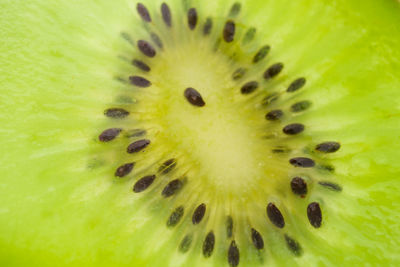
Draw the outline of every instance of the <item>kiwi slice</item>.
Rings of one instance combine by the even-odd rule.
[[[397,1],[318,0],[180,1],[32,1],[4,1],[0,4],[1,98],[0,112],[1,130],[0,259],[1,266],[360,266],[399,266],[400,214],[399,200],[400,146],[400,7]]]

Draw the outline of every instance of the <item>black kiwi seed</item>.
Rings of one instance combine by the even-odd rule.
[[[107,142],[111,141],[117,137],[120,133],[123,130],[120,128],[110,128],[105,130],[98,136],[99,141],[103,142]]]
[[[141,192],[145,190],[152,184],[156,177],[155,175],[149,175],[141,178],[136,182],[133,188],[133,190],[136,194],[137,193]]]
[[[232,77],[233,80],[237,80],[243,77],[245,74],[247,70],[244,68],[239,68],[233,72]]]
[[[143,20],[147,22],[151,22],[151,17],[147,9],[142,3],[138,3],[137,6],[137,11]]]
[[[238,248],[235,241],[233,240],[230,245],[230,246],[228,250],[228,261],[229,265],[233,267],[238,266],[240,259],[239,249]]]
[[[290,164],[296,167],[308,168],[313,167],[315,166],[315,162],[312,159],[303,157],[297,157],[289,160]]]
[[[258,87],[258,82],[256,81],[251,81],[245,84],[241,87],[241,93],[244,94],[249,94],[255,91]]]
[[[130,76],[129,79],[131,83],[132,84],[139,87],[145,88],[151,86],[151,82],[148,80],[142,77],[138,76]]]
[[[298,90],[304,86],[306,82],[306,79],[302,77],[303,78],[299,78],[293,81],[289,86],[286,91],[292,93],[290,92],[294,92]]]
[[[231,17],[235,17],[240,13],[241,9],[241,4],[237,2],[235,2],[232,6],[229,12],[229,16]]]
[[[279,95],[278,93],[273,93],[269,95],[264,98],[262,102],[262,105],[267,106],[272,103],[276,101],[277,99],[278,101]]]
[[[160,38],[156,33],[152,32],[150,35],[150,36],[152,40],[158,47],[162,49],[163,48],[163,44]]]
[[[259,49],[259,50],[255,55],[253,58],[253,63],[256,63],[260,61],[265,58],[270,50],[270,46],[268,45],[266,45]]]
[[[152,45],[146,41],[142,40],[139,40],[137,43],[139,50],[145,55],[151,58],[155,56],[156,54],[156,52]]]
[[[161,7],[161,11],[163,19],[166,25],[170,27],[172,26],[171,14],[169,6],[165,3],[162,3]]]
[[[337,142],[323,142],[325,143],[321,143],[316,146],[315,149],[318,151],[326,153],[332,153],[338,151],[340,148],[340,144]]]
[[[191,245],[193,239],[192,235],[189,234],[185,236],[182,240],[179,246],[179,248],[180,252],[185,253],[190,249],[190,245]]]
[[[116,169],[115,174],[116,177],[120,177],[121,178],[127,175],[132,171],[135,164],[134,162],[129,162],[131,163],[127,163],[120,166]]]
[[[204,216],[206,211],[206,205],[203,203],[199,205],[195,210],[192,217],[192,223],[196,225],[196,224],[200,223]]]
[[[159,167],[158,172],[161,172],[162,174],[166,174],[170,172],[177,164],[176,159],[172,158],[167,160]]]
[[[204,257],[207,258],[211,256],[213,252],[215,243],[215,236],[213,232],[214,231],[210,231],[207,235],[203,243],[203,247],[202,248]]]
[[[319,184],[324,187],[333,191],[337,191],[338,192],[342,191],[342,187],[339,185],[338,184],[326,181],[320,181]]]
[[[127,117],[130,113],[124,109],[120,108],[111,108],[104,111],[104,115],[111,118],[122,118]]]
[[[138,68],[146,72],[149,72],[151,70],[149,66],[145,63],[143,61],[137,60],[136,59],[132,61],[132,64]]]
[[[256,32],[256,28],[252,27],[248,29],[243,38],[242,43],[245,44],[252,41],[254,39]]]
[[[303,124],[298,123],[294,123],[285,126],[282,131],[286,134],[289,135],[295,135],[300,133],[305,130],[303,129],[305,128]]]
[[[226,227],[227,237],[230,238],[232,237],[233,233],[233,218],[231,216],[227,216],[226,221]]]
[[[285,153],[290,152],[290,149],[286,147],[282,146],[277,146],[277,147],[272,149],[272,152],[275,153]]]
[[[297,113],[297,112],[301,112],[306,110],[310,107],[312,103],[310,101],[306,100],[302,101],[300,101],[292,105],[290,109],[292,110],[290,111]]]
[[[205,36],[210,34],[211,32],[212,27],[213,23],[211,18],[209,16],[206,20],[206,21],[203,27],[203,33]]]
[[[279,209],[272,203],[269,203],[267,207],[267,215],[270,220],[273,224],[279,228],[283,228],[285,225],[284,217],[283,216]]]
[[[172,227],[177,225],[184,214],[184,208],[183,206],[179,206],[173,211],[167,221],[167,225],[168,227]]]
[[[276,109],[278,110],[273,110],[269,112],[265,115],[265,118],[270,121],[275,121],[280,119],[284,114],[282,110]]]
[[[307,192],[307,185],[305,181],[300,177],[294,177],[291,181],[291,188],[293,193],[299,195],[305,195]]]
[[[284,66],[282,63],[276,63],[272,65],[264,72],[263,78],[267,80],[272,78],[278,75],[282,70]]]
[[[253,228],[251,230],[252,240],[254,245],[256,249],[260,249],[259,250],[264,248],[264,243],[263,239],[261,235],[258,231]]]
[[[296,256],[300,256],[302,253],[302,249],[299,243],[295,240],[286,234],[285,235],[285,239],[287,246],[292,253]]]
[[[234,21],[230,20],[228,20],[225,24],[223,32],[224,41],[228,43],[233,41],[234,40],[235,30],[235,25]]]
[[[168,183],[164,188],[162,192],[162,195],[166,198],[171,196],[178,192],[183,186],[183,182],[179,179],[175,179]]]
[[[128,130],[125,135],[127,137],[139,137],[145,135],[147,133],[146,130],[138,129],[130,129],[132,130]]]
[[[319,203],[315,202],[313,202],[309,204],[307,208],[307,215],[310,223],[313,227],[318,228],[321,226],[322,218],[322,214]]]
[[[319,165],[318,167],[319,169],[331,172],[334,172],[335,171],[335,167],[331,165]]]
[[[202,107],[206,104],[205,103],[201,95],[198,91],[193,88],[190,87],[185,89],[184,94],[185,98],[189,101],[188,102],[195,106]]]
[[[193,30],[196,26],[198,18],[197,16],[197,12],[195,8],[190,8],[188,11],[187,17],[188,21],[188,23],[190,30]]]
[[[150,140],[146,139],[141,139],[143,140],[139,140],[132,143],[128,146],[127,151],[129,153],[135,153],[140,151],[147,147],[150,143]]]

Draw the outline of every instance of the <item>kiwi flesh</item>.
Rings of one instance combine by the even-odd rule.
[[[398,265],[400,207],[398,193],[399,189],[400,70],[400,9],[398,2],[337,0],[326,3],[315,0],[289,1],[102,1],[89,3],[61,1],[4,2],[0,5],[1,45],[2,59],[0,84],[3,91],[0,119],[4,129],[0,131],[2,187],[0,217],[0,265],[7,266],[320,266]]]

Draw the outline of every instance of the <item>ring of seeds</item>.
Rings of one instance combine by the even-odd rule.
[[[322,140],[318,143],[311,144],[313,154],[301,148],[292,147],[283,141],[290,139],[303,138],[301,133],[309,131],[307,124],[295,122],[291,119],[308,111],[314,104],[308,99],[297,99],[286,105],[284,101],[290,94],[295,97],[300,89],[305,90],[307,86],[307,79],[300,74],[289,80],[279,77],[284,70],[285,63],[279,61],[269,62],[268,58],[277,48],[272,49],[270,44],[260,43],[258,39],[258,28],[249,26],[244,31],[242,22],[238,20],[241,16],[242,5],[236,1],[230,8],[226,18],[222,19],[204,15],[185,1],[185,14],[181,14],[184,28],[179,30],[199,42],[209,42],[213,48],[213,53],[229,52],[229,61],[237,60],[235,68],[227,74],[226,80],[232,83],[232,92],[239,93],[243,100],[261,97],[259,103],[265,115],[263,122],[268,128],[274,129],[278,126],[279,134],[266,135],[277,143],[269,149],[282,159],[279,164],[284,164],[288,170],[296,172],[285,185],[297,199],[305,198],[310,191],[319,190],[342,192],[342,186],[331,180],[332,176],[316,182],[313,187],[313,177],[301,175],[309,169],[319,170],[328,168],[333,174],[336,169],[319,158],[314,158],[316,154],[321,155],[338,152],[342,145],[338,141]],[[218,240],[217,228],[207,230],[200,236],[196,230],[208,226],[207,222],[215,213],[216,206],[209,203],[206,195],[200,195],[197,204],[191,208],[180,202],[170,208],[168,215],[164,218],[166,227],[170,229],[174,228],[179,224],[191,224],[192,228],[180,237],[178,246],[179,253],[185,253],[195,247],[194,242],[201,242],[201,253],[205,259],[213,257],[221,244],[225,244],[226,262],[231,266],[238,266],[241,260],[240,250],[247,248],[243,238],[235,238],[246,233],[248,242],[260,253],[268,243],[264,243],[264,236],[269,230],[284,231],[280,235],[288,250],[291,254],[298,257],[304,253],[300,241],[291,233],[289,219],[287,227],[285,217],[292,216],[281,202],[266,201],[262,203],[265,208],[263,215],[265,219],[263,225],[252,225],[248,222],[240,221],[233,211],[223,215],[225,240]],[[169,37],[177,27],[182,27],[165,1],[159,7],[159,11],[149,10],[143,2],[136,5],[137,14],[148,36],[139,36],[136,42],[128,33],[120,34],[122,38],[134,46],[136,52],[130,63],[134,68],[130,76],[117,79],[122,82],[127,82],[138,91],[151,93],[166,81],[155,78],[157,66],[154,62],[162,59],[171,48],[170,40],[163,34],[163,28]],[[147,192],[157,190],[161,201],[176,200],[187,195],[192,178],[179,168],[186,164],[174,155],[167,156],[155,163],[157,167],[152,171],[144,166],[140,166],[146,173],[135,179],[131,190],[139,196],[145,196]],[[129,142],[125,152],[133,160],[117,163],[113,176],[126,180],[136,176],[136,169],[140,164],[140,155],[152,149],[154,136],[149,133],[148,129],[132,129],[128,127],[110,126],[97,135],[100,143],[114,143],[125,138]],[[207,87],[195,87],[189,83],[176,89],[181,93],[175,100],[185,105],[187,112],[206,113],[209,106],[215,105]],[[323,202],[315,201],[308,203],[303,215],[314,230],[323,227]],[[113,106],[104,110],[104,116],[118,123],[138,116],[134,106],[117,107]],[[247,58],[237,61],[239,50],[247,51],[250,44],[258,45],[258,49],[247,52]],[[274,79],[283,86],[283,90],[267,87]],[[218,28],[219,34],[213,34]],[[200,35],[194,35],[199,30]]]

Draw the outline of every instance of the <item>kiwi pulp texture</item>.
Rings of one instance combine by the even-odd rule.
[[[280,17],[276,15],[290,6],[293,15],[305,9],[300,3],[262,3],[255,1],[240,5],[233,2],[201,3],[196,1],[132,4],[122,2],[119,8],[103,2],[100,7],[82,4],[82,10],[91,10],[105,21],[95,22],[89,18],[84,28],[72,23],[49,26],[45,18],[60,19],[54,5],[30,4],[12,14],[44,14],[36,32],[57,33],[20,48],[15,44],[6,55],[10,79],[4,80],[9,105],[31,122],[27,124],[12,120],[3,112],[2,122],[19,132],[11,132],[2,142],[15,155],[3,161],[5,178],[18,177],[14,182],[7,178],[2,221],[3,243],[12,254],[2,257],[8,265],[23,265],[25,260],[48,266],[61,257],[62,264],[95,265],[111,263],[161,266],[221,264],[238,265],[283,265],[343,262],[355,264],[362,259],[377,263],[395,258],[394,250],[383,246],[378,249],[373,241],[386,242],[390,235],[399,236],[389,225],[399,216],[395,205],[390,216],[377,207],[368,218],[363,212],[387,203],[381,199],[383,192],[391,199],[389,188],[396,188],[394,175],[399,169],[394,157],[399,145],[385,146],[398,127],[398,106],[395,101],[399,82],[393,73],[399,73],[398,63],[387,58],[398,58],[398,29],[391,27],[399,8],[390,11],[389,3],[377,10],[388,17],[381,24],[390,28],[395,37],[388,41],[386,31],[376,32],[375,21],[367,23],[360,16],[346,14],[357,1],[336,1],[337,6],[306,1],[308,19],[299,24],[297,16]],[[23,28],[37,17],[27,16],[22,22],[12,18],[8,19],[17,29],[14,35],[3,29],[18,45],[33,39]],[[86,19],[73,5],[60,1],[69,22]],[[29,144],[27,171],[9,167],[21,164],[22,144]],[[379,54],[373,56],[363,43],[375,38]],[[377,98],[384,104],[367,111],[357,105],[373,105]],[[32,218],[33,226],[27,230],[19,223],[26,217]],[[388,234],[379,238],[366,230],[375,227]],[[316,24],[312,23],[319,10],[327,15]],[[370,15],[367,4],[358,14]],[[367,258],[361,253],[366,247],[372,251]],[[345,25],[349,20],[356,29],[350,31]],[[376,136],[377,123],[384,131]],[[15,256],[22,251],[27,257],[20,259]],[[11,104],[19,96],[23,104]],[[74,36],[72,40],[64,36],[67,31]],[[391,70],[377,76],[376,70]],[[60,250],[57,244],[61,239],[65,245]],[[258,12],[257,8],[268,13],[270,18]],[[384,215],[387,221],[383,227],[380,222]],[[130,12],[123,11],[123,7],[131,5]],[[35,66],[31,74],[25,66]],[[22,90],[28,82],[31,90]],[[41,42],[50,45],[41,49]],[[99,248],[87,255],[92,247]],[[375,144],[381,151],[372,150]]]

